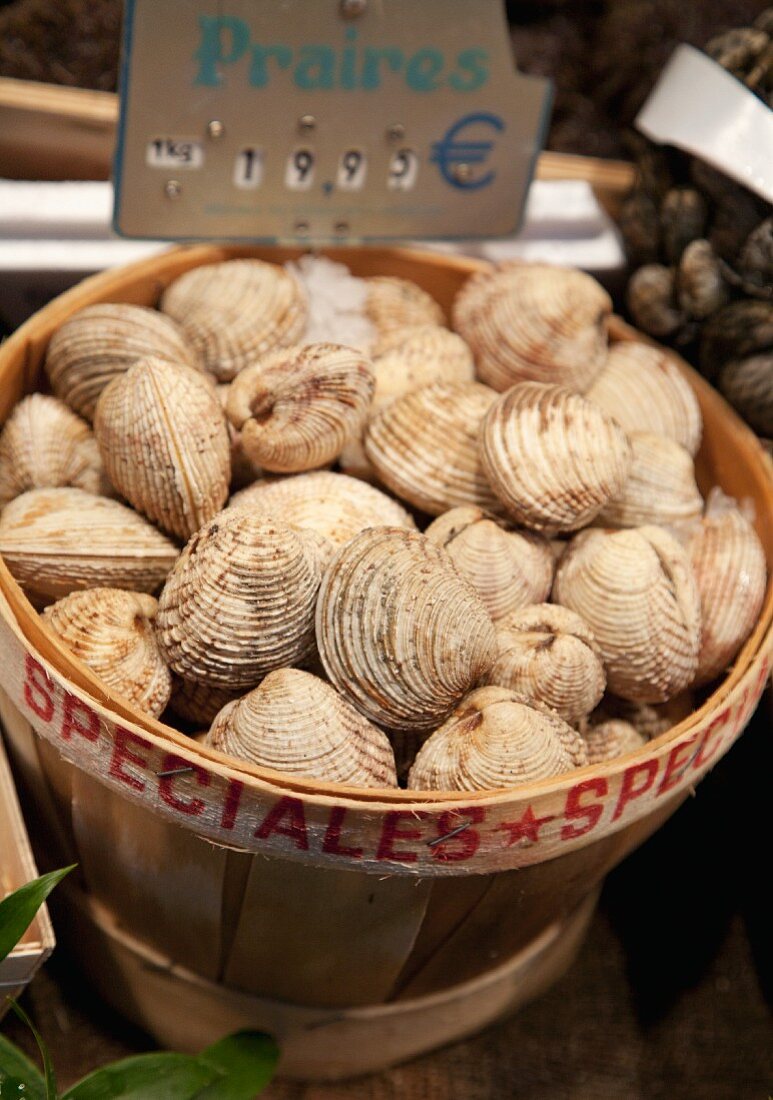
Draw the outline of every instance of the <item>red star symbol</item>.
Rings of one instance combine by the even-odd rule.
[[[506,831],[510,834],[505,846],[510,847],[521,840],[526,839],[533,843],[538,842],[540,828],[546,823],[555,819],[556,815],[549,815],[539,818],[535,817],[532,807],[530,804],[519,821],[503,822],[497,826],[495,831]]]

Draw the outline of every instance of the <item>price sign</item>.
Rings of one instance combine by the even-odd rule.
[[[126,0],[120,124],[115,169],[115,227],[123,236],[199,240],[353,241],[373,239],[501,236],[516,231],[549,112],[550,90],[547,81],[518,74],[513,66],[503,0],[161,0]]]

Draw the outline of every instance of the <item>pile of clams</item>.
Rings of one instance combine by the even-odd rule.
[[[121,303],[91,306],[70,317],[51,339],[44,366],[51,393],[28,395],[17,405],[0,435],[0,554],[52,633],[124,700],[235,758],[296,776],[360,786],[450,791],[496,788],[544,778],[634,751],[681,719],[732,663],[760,614],[767,580],[764,551],[745,511],[720,493],[703,500],[693,470],[702,430],[699,405],[685,376],[666,353],[645,343],[608,343],[609,296],[588,274],[541,264],[503,264],[473,275],[457,294],[450,321],[424,289],[394,276],[359,280],[358,337],[308,343],[311,292],[296,271],[249,258],[196,267],[165,288],[157,310]]]

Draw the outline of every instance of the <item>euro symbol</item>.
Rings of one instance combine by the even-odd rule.
[[[471,141],[457,140],[463,130],[474,125],[486,125],[498,132],[504,131],[505,124],[501,117],[486,112],[469,114],[460,119],[449,128],[441,141],[433,143],[430,161],[438,165],[439,170],[446,182],[459,189],[476,190],[489,185],[495,177],[494,170],[476,178],[461,174],[460,165],[468,166],[484,164],[489,156],[494,146],[494,141]]]

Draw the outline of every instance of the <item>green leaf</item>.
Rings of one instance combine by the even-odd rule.
[[[0,1035],[0,1100],[46,1100],[46,1091],[45,1080],[35,1065],[9,1040]]]
[[[45,1100],[57,1100],[57,1089],[55,1075],[48,1048],[36,1028],[27,1014],[15,1000],[8,998],[9,1002],[12,1009],[18,1017],[31,1031],[36,1041],[43,1062],[44,1072]]]
[[[271,1080],[275,1072],[279,1056],[279,1048],[270,1036],[258,1032],[240,1031],[217,1042],[200,1053],[198,1057],[199,1063],[210,1066],[221,1074],[221,1079],[213,1081],[196,1096],[196,1100],[252,1100]]]
[[[167,1100],[192,1100],[216,1075],[215,1070],[201,1065],[195,1057],[176,1053],[153,1053],[127,1058],[89,1074],[64,1094],[60,1100],[149,1100],[152,1096]]]
[[[38,910],[55,886],[72,870],[75,864],[63,869],[46,874],[16,890],[0,902],[0,963],[16,945],[34,918]]]

